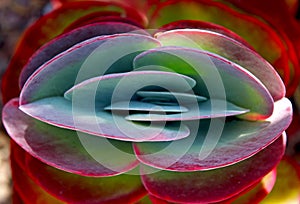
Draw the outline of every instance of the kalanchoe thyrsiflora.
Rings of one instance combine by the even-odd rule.
[[[141,29],[146,22],[144,15],[119,3],[79,2],[66,4],[46,16],[31,27],[27,33],[42,32],[43,22],[55,25],[60,15],[71,16],[64,26],[65,32],[44,45],[25,62],[12,62],[4,80],[4,87],[8,86],[8,76],[16,74],[12,70],[19,63],[24,63],[19,79],[20,96],[7,102],[3,111],[3,123],[12,140],[12,165],[16,190],[24,202],[31,202],[38,197],[28,196],[33,192],[43,199],[51,199],[47,202],[61,201],[73,203],[134,203],[148,194],[152,202],[205,203],[232,201],[250,190],[270,191],[276,176],[275,169],[285,150],[285,130],[291,122],[292,110],[289,100],[285,98],[285,87],[275,69],[254,50],[266,55],[266,49],[251,43],[254,39],[263,42],[261,38],[248,36],[247,41],[222,26],[205,22],[215,11],[249,25],[240,26],[249,29],[256,26],[261,34],[272,37],[267,43],[275,49],[269,61],[286,66],[293,61],[276,54],[283,51],[277,35],[263,22],[251,20],[222,4],[203,1],[183,1],[190,4],[189,12],[202,16],[196,12],[209,10],[202,17],[204,21],[174,19],[174,9],[180,8],[180,0],[161,4],[150,19],[150,28],[161,26],[157,29]],[[76,22],[68,12],[79,13]],[[220,18],[214,22],[222,25],[225,21]],[[259,188],[264,181],[268,189]],[[182,10],[182,18],[189,18]],[[41,42],[33,42],[38,48]],[[239,23],[232,21],[230,27]],[[263,199],[263,194],[255,200]],[[44,37],[49,40],[54,37]]]

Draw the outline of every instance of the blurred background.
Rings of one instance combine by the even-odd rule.
[[[14,51],[15,44],[18,42],[18,39],[26,27],[32,23],[44,13],[47,8],[48,0],[0,0],[0,80],[2,77],[2,75],[10,60],[11,56]],[[0,204],[8,204],[12,202],[10,200],[11,196],[11,176],[9,164],[9,141],[8,136],[4,133],[3,128],[1,122],[0,123],[1,127],[0,132]],[[0,111],[2,107],[2,105],[0,101]]]

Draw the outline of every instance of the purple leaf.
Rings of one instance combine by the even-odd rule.
[[[138,165],[138,162],[133,154],[128,154],[120,161],[118,157],[108,160],[107,157],[115,156],[113,150],[115,149],[109,149],[110,151],[106,148],[110,142],[104,138],[94,136],[60,128],[46,124],[27,115],[18,109],[18,100],[14,99],[5,105],[3,112],[3,123],[8,133],[14,141],[30,154],[45,163],[60,169],[76,174],[88,176],[93,176],[97,177],[114,175],[129,171]],[[131,143],[121,142],[119,141],[120,148],[132,153]],[[121,151],[120,155],[124,155],[124,151]]]
[[[137,156],[140,161],[145,164],[156,168],[174,171],[194,171],[212,169],[227,166],[248,158],[265,148],[278,138],[291,122],[292,118],[292,106],[288,99],[285,98],[275,103],[275,107],[273,115],[264,121],[256,121],[230,120],[224,124],[220,137],[216,139],[216,147],[212,146],[213,150],[209,148],[211,144],[204,143],[206,137],[210,137],[214,138],[219,133],[214,129],[223,127],[209,127],[213,125],[209,120],[201,120],[200,123],[197,134],[197,128],[193,127],[193,124],[184,123],[191,129],[191,135],[184,139],[176,141],[170,142],[144,143],[134,143],[134,149]],[[201,155],[208,155],[203,159]],[[221,120],[221,123],[226,122]],[[194,136],[195,131],[197,135]]]
[[[177,203],[185,202],[190,203],[211,203],[221,201],[229,198],[243,191],[260,180],[276,166],[284,154],[286,137],[282,136],[273,143],[260,152],[246,160],[227,167],[207,171],[187,172],[176,172],[159,170],[143,165],[141,168],[142,180],[146,189],[147,189],[149,193],[161,199]]]
[[[45,203],[53,204],[58,199],[62,201],[60,203],[96,204],[101,203],[101,204],[120,203],[125,200],[132,203],[138,200],[146,194],[146,191],[143,186],[139,175],[131,175],[125,174],[109,177],[104,177],[98,178],[82,176],[65,172],[44,164],[28,154],[18,146],[14,144],[12,150],[12,157],[13,167],[20,167],[12,171],[16,179],[16,184],[20,191],[30,193],[27,195],[22,193],[23,197],[22,198],[30,204],[36,200]],[[43,202],[39,199],[43,199],[44,198]]]

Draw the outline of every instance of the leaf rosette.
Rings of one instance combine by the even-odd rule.
[[[6,130],[14,141],[13,168],[20,168],[30,176],[23,181],[16,176],[16,189],[23,185],[29,185],[43,196],[43,189],[59,200],[75,203],[104,203],[119,202],[124,199],[134,202],[148,193],[153,201],[164,200],[177,203],[203,203],[220,202],[247,192],[267,178],[270,185],[274,185],[274,169],[282,157],[285,147],[285,129],[289,126],[292,116],[292,105],[285,96],[285,86],[273,66],[262,57],[241,37],[221,26],[206,22],[185,20],[168,23],[157,30],[141,29],[134,20],[139,17],[139,13],[128,15],[127,18],[120,17],[117,11],[102,11],[83,16],[66,28],[66,32],[47,43],[34,53],[22,69],[19,80],[21,91],[19,98],[12,99],[5,106],[3,112],[3,120]],[[85,185],[84,193],[80,196],[73,194],[81,191],[79,184]],[[160,22],[155,13],[153,19]],[[119,185],[120,189],[114,189]]]

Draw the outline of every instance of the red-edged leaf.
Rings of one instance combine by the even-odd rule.
[[[257,154],[248,159],[231,166],[223,168],[206,171],[188,172],[178,172],[164,171],[144,166],[141,167],[142,180],[149,193],[161,199],[173,202],[203,203],[216,202],[227,199],[243,191],[260,180],[276,166],[280,160],[284,152],[286,136],[282,136],[269,146]]]
[[[222,128],[222,126],[217,126],[217,122],[211,124],[211,121],[200,121],[200,125],[198,129],[198,135],[195,136],[195,129],[194,124],[187,124],[191,131],[191,135],[184,139],[171,142],[147,143],[134,143],[134,149],[137,156],[140,161],[145,164],[156,168],[174,171],[194,171],[212,169],[227,166],[248,158],[262,150],[279,137],[291,122],[292,108],[291,104],[288,99],[284,99],[275,103],[274,113],[270,118],[263,121],[254,122],[237,120],[232,120],[225,123],[221,133],[217,132],[215,128]],[[210,149],[209,150],[210,144],[205,143],[204,137],[209,139],[209,137],[215,138],[217,144]],[[207,157],[203,158],[201,156],[200,151],[206,152],[204,150],[208,151]],[[220,138],[216,138],[217,134],[220,134]],[[219,123],[225,122],[220,119]],[[209,129],[211,125],[213,128]]]
[[[61,204],[65,203],[61,201],[52,196],[39,186],[26,174],[26,169],[25,171],[24,166],[22,166],[16,161],[15,157],[18,157],[14,154],[25,154],[17,148],[21,148],[16,145],[12,145],[13,149],[12,148],[11,162],[12,174],[14,190],[14,197],[13,203],[15,204],[19,203],[30,204],[34,203],[37,204]],[[18,201],[14,200],[18,198]]]
[[[131,175],[123,174],[118,176],[98,178],[84,177],[63,172],[46,165],[31,157],[27,157],[28,170],[35,181],[45,189],[56,197],[68,203],[88,204],[99,203],[107,204],[114,203],[131,203],[138,200],[146,194],[146,192],[141,182],[139,175]]]
[[[18,80],[19,75],[23,67],[34,52],[40,47],[44,44],[57,36],[63,32],[66,27],[79,18],[83,16],[94,12],[101,11],[117,11],[122,13],[122,16],[141,16],[132,9],[127,8],[122,4],[110,2],[98,1],[86,1],[84,2],[80,1],[78,2],[73,2],[65,4],[44,16],[27,29],[20,40],[15,52],[9,65],[2,79],[2,89],[3,99],[4,103],[10,99],[19,95]],[[145,20],[136,20],[143,23]],[[140,17],[142,19],[144,18]]]
[[[212,100],[217,99],[226,100],[242,108],[250,110],[250,111],[237,117],[253,120],[260,120],[268,117],[272,114],[273,108],[273,100],[269,92],[262,83],[252,73],[240,66],[218,55],[206,51],[183,47],[173,46],[165,46],[163,47],[153,48],[138,55],[134,60],[134,69],[141,70],[141,69],[146,70],[156,69],[164,71],[165,70],[170,70],[193,78],[197,83],[193,90],[198,95],[204,96]]]
[[[205,30],[197,29],[177,29],[179,30],[170,31],[162,33],[156,35],[156,38],[161,42],[163,46],[178,46],[189,47],[208,51],[214,53],[223,57],[229,60],[238,64],[249,71],[257,77],[266,87],[269,90],[275,101],[280,99],[285,96],[285,88],[283,83],[280,77],[275,70],[270,64],[254,51],[233,39],[219,33],[214,32]]]
[[[266,197],[267,195],[272,189],[275,183],[276,177],[276,169],[274,169],[268,174],[259,182],[258,183],[251,186],[242,192],[225,201],[217,202],[214,204],[248,204],[259,203],[262,199]],[[175,203],[166,201],[158,198],[150,194],[149,197],[152,202],[152,204],[177,204]]]
[[[235,40],[241,43],[251,49],[253,49],[251,45],[248,43],[241,37],[232,31],[224,27],[214,23],[196,20],[177,20],[179,21],[175,21],[162,26],[163,27],[159,28],[158,32],[171,30],[178,29],[198,29],[211,31],[222,34]]]
[[[287,84],[287,95],[290,96],[293,94],[299,83],[300,79],[300,64],[299,66],[300,53],[297,51],[300,45],[300,26],[295,17],[290,11],[296,8],[297,10],[298,1],[281,1],[265,0],[267,1],[254,0],[242,2],[238,0],[228,0],[227,3],[229,2],[242,9],[250,13],[258,16],[266,20],[269,24],[273,26],[280,35],[284,42],[286,46],[286,52],[288,53],[290,65],[290,81]],[[284,62],[277,65],[279,66],[285,66]],[[288,72],[283,74],[289,74]]]
[[[24,104],[48,97],[61,96],[69,89],[76,84],[88,79],[106,74],[128,72],[132,70],[132,62],[135,56],[144,51],[152,48],[160,46],[160,42],[149,36],[131,33],[127,33],[125,34],[120,34],[101,36],[89,39],[77,44],[56,56],[46,63],[41,66],[27,81],[22,90],[20,98],[20,104]]]
[[[19,166],[18,171],[13,171],[17,173],[23,172],[23,176],[31,181],[31,185],[27,187],[29,191],[36,190],[24,199],[32,202],[39,199],[48,198],[52,200],[60,200],[67,203],[90,204],[97,203],[105,204],[118,203],[122,204],[135,202],[145,196],[146,192],[138,175],[129,175],[125,174],[117,176],[101,178],[86,177],[68,173],[62,171],[49,166],[39,161],[31,156],[14,143],[12,144],[13,152],[12,158],[17,161]],[[23,184],[23,180],[19,182]],[[25,192],[22,188],[21,191]]]
[[[263,178],[259,183],[252,186],[235,196],[229,199],[230,200],[223,201],[217,204],[242,204],[240,203],[247,204],[260,203],[271,191],[273,189],[276,179],[276,168],[269,173],[265,176]]]
[[[120,33],[127,33],[127,32],[143,34],[147,35],[147,33],[139,28],[135,26],[129,24],[118,22],[101,22],[99,23],[95,23],[88,25],[84,26],[61,35],[48,43],[44,45],[29,59],[27,63],[22,70],[19,81],[20,83],[20,87],[22,87],[31,74],[43,64],[60,53],[70,48],[76,44],[88,39],[99,36],[104,35],[110,35]]]
[[[266,59],[272,64],[275,65],[276,69],[282,74],[286,86],[289,82],[290,73],[289,63],[294,61],[288,58],[293,56],[287,55],[285,44],[284,42],[275,30],[270,26],[260,19],[233,9],[223,3],[206,0],[188,0],[184,1],[176,0],[172,0],[161,4],[155,12],[152,18],[151,17],[150,27],[158,27],[176,20],[198,20],[210,22],[221,25],[235,32],[247,41],[251,45]]]
[[[9,135],[13,138],[16,143],[33,156],[47,164],[66,171],[81,175],[98,177],[116,175],[130,170],[137,166],[138,162],[133,154],[131,154],[133,151],[130,143],[120,142],[116,141],[121,150],[116,155],[114,146],[107,140],[101,137],[96,137],[91,135],[76,133],[76,131],[67,130],[46,124],[30,117],[18,109],[18,99],[12,100],[4,106],[3,119],[4,125]],[[108,159],[111,155],[115,155],[113,159]],[[124,156],[124,151],[129,153]]]

